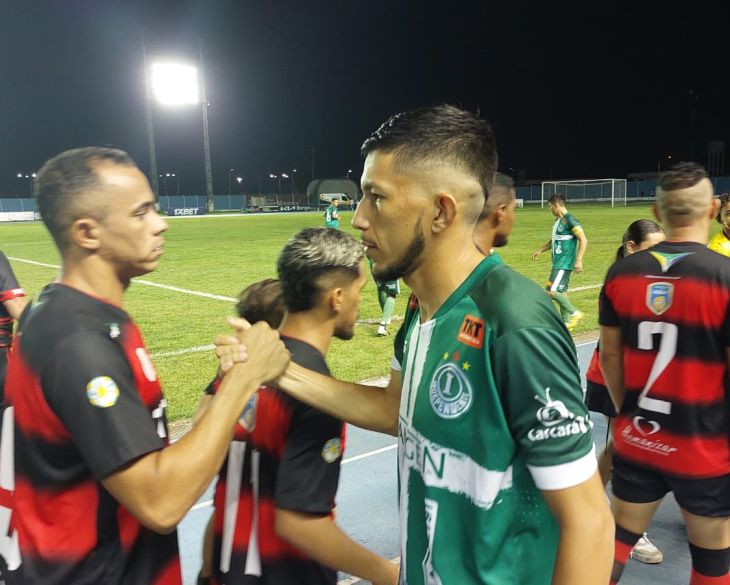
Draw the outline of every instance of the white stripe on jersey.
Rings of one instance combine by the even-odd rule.
[[[232,441],[230,445],[227,464],[226,489],[224,501],[224,512],[221,551],[220,569],[223,574],[228,573],[230,568],[234,536],[240,498],[240,493],[242,478],[244,457],[247,443],[239,441]]]
[[[423,373],[423,369],[430,344],[432,334],[435,324],[434,319],[422,324],[417,321],[414,325],[408,341],[407,360],[404,369],[404,375],[402,381],[400,413],[402,417],[411,425],[414,408],[419,386]]]
[[[526,465],[538,489],[543,490],[556,490],[569,488],[580,484],[588,480],[597,471],[597,459],[595,455],[595,446],[584,456],[573,461],[562,464],[549,466],[544,466]]]
[[[262,573],[262,566],[259,548],[258,534],[259,520],[259,474],[260,454],[258,450],[253,450],[251,460],[251,476],[253,503],[253,509],[252,520],[246,559],[244,574],[261,577]]]

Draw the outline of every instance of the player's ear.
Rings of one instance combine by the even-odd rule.
[[[454,196],[448,193],[438,193],[434,199],[434,214],[432,224],[432,232],[437,233],[443,232],[446,229],[453,223],[457,213],[457,205]]]
[[[718,222],[722,223],[719,213],[720,209],[720,199],[713,197],[710,208],[710,219],[716,218]]]
[[[342,309],[344,302],[344,288],[339,287],[328,290],[326,294],[328,295],[328,307],[333,313],[338,314],[342,311]]]
[[[78,246],[87,250],[94,251],[99,249],[101,245],[101,226],[97,220],[89,217],[77,219],[70,227],[69,230],[70,239]]]
[[[652,213],[655,219],[662,225],[663,221],[659,213],[656,203],[655,203],[653,204],[652,205]]]

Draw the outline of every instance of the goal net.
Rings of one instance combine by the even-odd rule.
[[[543,181],[541,191],[541,208],[546,205],[551,196],[558,194],[563,196],[567,202],[597,202],[610,203],[612,207],[619,205],[626,205],[627,179],[617,179],[609,178],[605,179],[559,181]]]

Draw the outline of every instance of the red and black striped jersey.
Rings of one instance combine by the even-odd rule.
[[[321,516],[331,515],[334,508],[346,431],[342,422],[298,401],[275,388],[266,386],[259,389],[243,411],[225,463],[220,473],[215,493],[213,583],[220,585],[255,583],[263,585],[336,585],[337,572],[316,562],[276,535],[275,528],[275,510],[283,509]],[[282,337],[295,363],[329,376],[329,371],[321,353],[309,344],[292,338]],[[214,381],[205,392],[212,394],[217,390],[218,382]]]
[[[614,440],[617,453],[635,463],[680,478],[712,478],[730,473],[730,391],[727,351],[730,345],[730,260],[696,243],[664,242],[648,250],[634,254],[618,262],[610,269],[600,297],[600,325],[621,328],[623,348],[623,379],[626,395],[614,427]]]
[[[601,386],[605,386],[605,380],[600,365],[600,360],[599,349],[597,345],[592,356],[586,371],[586,379],[593,383]]]
[[[13,320],[3,302],[16,298],[25,296],[25,292],[19,285],[12,269],[5,255],[0,251],[0,348],[6,348],[11,345],[12,339]]]
[[[6,388],[7,409],[3,426],[14,423],[14,447],[0,464],[0,522],[0,534],[9,535],[0,551],[3,575],[8,585],[141,585],[178,585],[182,582],[176,533],[161,535],[147,529],[104,489],[100,482],[130,462],[146,454],[163,448],[167,443],[166,406],[155,370],[137,328],[124,310],[61,284],[49,285],[21,318],[17,339],[9,361]]]

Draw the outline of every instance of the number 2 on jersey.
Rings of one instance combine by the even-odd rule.
[[[659,349],[653,364],[647,381],[639,397],[638,404],[639,408],[649,411],[665,414],[671,414],[671,402],[652,398],[648,396],[653,385],[668,366],[676,354],[678,337],[678,328],[674,323],[643,321],[638,325],[638,348],[642,350],[654,350],[653,335],[657,334],[661,335]]]

